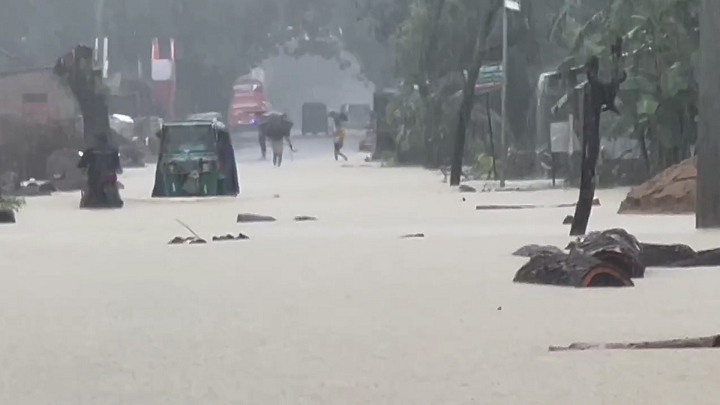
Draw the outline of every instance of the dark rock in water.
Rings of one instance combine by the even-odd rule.
[[[689,246],[679,244],[671,245],[660,245],[643,243],[642,257],[647,267],[671,267],[678,268],[701,267],[715,267],[720,266],[720,249],[713,249],[703,250],[696,252]]]
[[[715,267],[720,266],[720,248],[704,250],[696,252],[688,246],[680,244],[667,245],[653,244],[644,244],[643,242],[641,257],[645,265],[649,267],[687,268],[702,267]]]
[[[12,224],[16,223],[16,221],[15,212],[11,210],[1,209],[0,210],[0,224]]]
[[[710,249],[697,252],[697,257],[678,261],[673,263],[671,267],[681,268],[700,267],[713,267],[720,266],[720,249]]]
[[[186,242],[186,238],[184,237],[177,236],[168,242],[168,244],[183,244]]]
[[[720,248],[698,251],[697,252],[689,246],[682,244],[661,244],[641,243],[641,252],[640,259],[646,267],[652,267],[684,268],[705,267],[715,267],[720,266]]]
[[[208,242],[204,240],[205,239],[194,237],[183,237],[177,236],[167,243],[169,244],[205,244]]]
[[[532,257],[539,254],[559,254],[564,252],[561,249],[555,246],[549,245],[544,245],[530,244],[522,247],[515,251],[512,255],[522,257]]]
[[[566,225],[572,224],[574,220],[574,216],[570,215],[567,215],[563,221],[563,224]]]
[[[673,244],[667,245],[663,244],[641,243],[641,261],[648,267],[674,267],[675,263],[683,262],[697,259],[698,253],[689,246],[682,244]]]
[[[473,187],[463,184],[459,186],[459,191],[463,193],[474,193],[478,191]]]
[[[641,259],[641,253],[642,249],[638,240],[632,235],[623,229],[616,228],[598,232],[592,232],[569,244],[566,249],[572,252],[578,251],[591,256],[615,268],[631,278],[643,278],[646,266]]]
[[[247,213],[241,213],[243,214],[238,214],[237,218],[237,222],[240,223],[266,222],[275,222],[276,220],[274,217],[255,214]]]
[[[400,237],[402,238],[423,238],[425,237],[424,233],[416,233],[414,234],[407,234]]]
[[[216,242],[219,241],[226,241],[241,240],[245,240],[250,239],[247,235],[240,233],[239,233],[237,237],[231,234],[224,235],[220,236],[213,236],[212,240]]]
[[[582,288],[595,287],[631,287],[635,285],[628,275],[613,265],[579,251],[573,251],[568,254],[564,253],[542,254],[532,256],[528,262],[517,271],[513,280],[517,283],[539,284]]]
[[[308,216],[297,216],[293,219],[297,222],[312,221],[317,221],[317,219],[316,217]]]

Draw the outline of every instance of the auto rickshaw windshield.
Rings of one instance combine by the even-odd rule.
[[[164,128],[163,152],[169,154],[196,152],[214,152],[216,148],[216,136],[212,126],[208,125],[184,125],[182,126],[169,126]]]

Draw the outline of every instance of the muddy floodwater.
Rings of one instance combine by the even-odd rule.
[[[241,198],[171,201],[150,199],[153,168],[129,170],[124,174],[126,208],[118,211],[79,211],[77,193],[30,199],[15,225],[0,227],[0,404],[53,405],[401,404],[424,405],[474,404],[505,405],[716,405],[720,350],[548,353],[547,346],[583,341],[660,339],[720,333],[720,269],[648,270],[647,277],[628,289],[582,290],[512,284],[512,276],[524,260],[509,254],[524,243],[567,244],[568,227],[561,224],[569,209],[475,211],[475,204],[573,203],[577,190],[459,194],[448,189],[439,173],[413,168],[392,169],[363,166],[361,155],[352,156],[348,166],[333,160],[331,140],[297,140],[298,151],[277,170],[268,162],[257,162],[255,149],[238,152],[243,192]],[[627,190],[600,190],[601,207],[594,207],[590,228],[624,227],[644,241],[687,243],[696,248],[720,247],[720,233],[695,231],[693,216],[620,216],[614,213]],[[181,219],[203,237],[242,232],[252,239],[190,246],[167,246],[171,237],[189,235],[175,220]],[[236,214],[243,212],[275,216],[275,223],[236,224]],[[293,222],[297,214],[318,217],[318,222]],[[425,239],[400,239],[407,233],[425,233]]]

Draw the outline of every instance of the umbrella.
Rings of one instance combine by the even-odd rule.
[[[272,131],[276,130],[286,132],[290,131],[294,124],[285,114],[277,112],[269,112],[262,116],[259,122],[259,126],[262,131]]]

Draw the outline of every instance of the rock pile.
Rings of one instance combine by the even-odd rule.
[[[696,158],[691,158],[667,169],[646,182],[630,191],[625,199],[621,204],[618,213],[637,214],[680,214],[695,213],[696,207],[696,181],[697,173]]]

